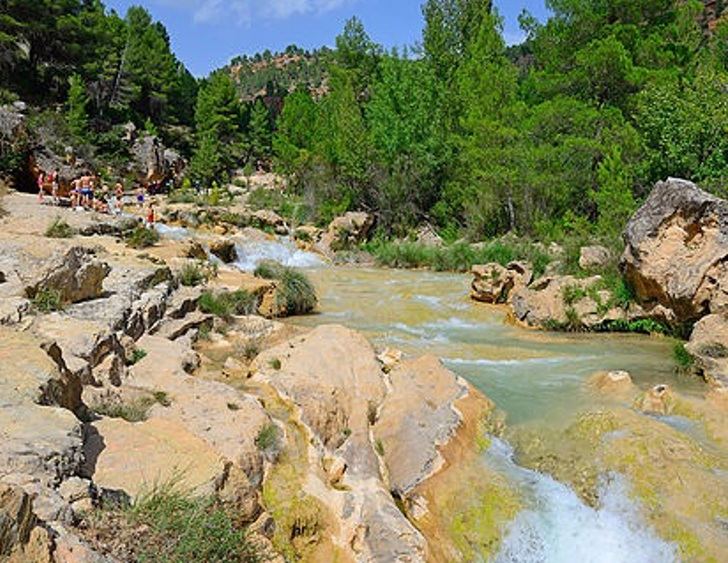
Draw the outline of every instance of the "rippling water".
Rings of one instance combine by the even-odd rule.
[[[307,268],[320,296],[319,314],[293,319],[298,324],[311,326],[338,322],[366,333],[377,346],[392,346],[414,355],[434,353],[454,372],[461,375],[491,398],[507,415],[509,424],[562,425],[572,420],[575,414],[598,404],[599,399],[585,390],[584,382],[597,371],[622,369],[630,372],[636,384],[645,389],[657,383],[668,383],[687,393],[700,391],[698,382],[676,376],[671,355],[671,340],[633,335],[566,335],[531,331],[504,324],[505,310],[475,303],[468,298],[470,276],[419,271],[326,267],[317,255],[299,251],[289,240],[240,244],[237,267],[250,272],[261,260],[275,260],[286,265]],[[520,467],[513,460],[510,445],[495,438],[486,455],[489,465],[504,475],[523,495],[527,506],[507,528],[496,561],[503,563],[570,562],[616,563],[621,562],[670,562],[678,559],[674,546],[656,537],[640,518],[639,507],[629,500],[629,484],[619,475],[603,476],[599,508],[587,507],[569,487],[546,475]],[[678,417],[665,417],[663,423],[689,430],[689,424]],[[176,229],[162,233],[175,239],[186,234]]]

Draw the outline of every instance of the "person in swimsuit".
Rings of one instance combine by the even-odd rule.
[[[51,173],[50,177],[52,193],[53,202],[56,206],[60,204],[59,191],[59,169],[57,168]]]
[[[155,218],[155,213],[154,208],[152,203],[150,203],[148,207],[146,218],[146,223],[148,228],[152,229],[154,228]]]
[[[44,193],[45,173],[41,170],[37,178],[38,194],[38,202],[43,204],[44,200]]]
[[[144,187],[140,186],[137,191],[137,203],[139,208],[143,208],[145,199],[145,194]]]

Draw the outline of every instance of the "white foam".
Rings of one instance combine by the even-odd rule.
[[[324,262],[318,255],[298,249],[292,242],[284,239],[280,241],[270,241],[241,244],[237,245],[238,260],[234,264],[243,271],[253,271],[262,261],[271,260],[277,262],[285,266],[301,268],[313,268],[321,266]]]
[[[663,563],[679,561],[676,546],[657,537],[642,518],[637,505],[628,498],[629,487],[625,478],[617,474],[605,475],[600,486],[600,507],[594,508],[585,505],[570,488],[546,475],[520,467],[513,462],[510,446],[495,438],[487,456],[497,465],[531,498],[530,507],[520,513],[507,529],[495,561],[499,563]]]
[[[579,358],[565,357],[548,357],[546,358],[508,359],[499,360],[485,359],[442,358],[444,362],[454,365],[491,366],[508,366],[529,365],[531,364],[536,365],[540,364],[544,365],[565,363],[583,359],[594,359],[591,357],[583,357]]]
[[[171,239],[176,240],[180,240],[185,239],[190,237],[190,233],[188,229],[181,227],[173,227],[166,225],[162,223],[155,223],[154,227],[157,231],[162,237]]]

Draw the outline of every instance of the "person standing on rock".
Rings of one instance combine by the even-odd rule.
[[[154,228],[155,218],[155,213],[153,204],[150,201],[147,212],[146,219],[147,228],[152,229]]]
[[[59,192],[59,169],[57,168],[51,173],[50,177],[53,201],[54,205],[60,205]]]
[[[143,208],[145,199],[145,191],[143,186],[139,186],[138,190],[137,191],[137,204],[140,209]]]
[[[42,204],[44,201],[44,189],[45,177],[45,173],[41,170],[37,178],[38,194],[38,202]]]
[[[124,209],[124,188],[122,182],[118,181],[116,184],[114,189],[115,193],[117,210],[117,214],[122,214]]]

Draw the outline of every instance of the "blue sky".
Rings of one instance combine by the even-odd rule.
[[[106,0],[105,4],[123,15],[131,4],[141,4],[166,26],[172,39],[174,51],[195,75],[202,76],[225,64],[235,55],[250,54],[267,49],[275,51],[294,43],[307,49],[332,44],[349,16],[356,15],[362,19],[369,34],[375,41],[388,47],[411,45],[419,40],[422,27],[421,4],[423,0]],[[506,21],[505,35],[508,42],[516,42],[520,36],[517,21],[518,15],[524,7],[541,18],[545,17],[544,0],[496,0],[496,4]]]

